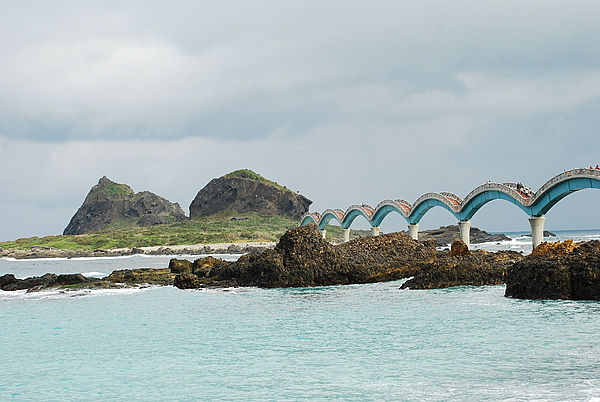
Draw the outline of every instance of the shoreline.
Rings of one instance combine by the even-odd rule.
[[[241,254],[254,253],[275,247],[276,242],[241,242],[237,243],[224,243],[168,246],[154,246],[127,248],[104,249],[90,250],[89,249],[81,250],[60,249],[44,247],[32,247],[28,249],[8,249],[0,250],[0,258],[29,259],[52,258],[70,258],[93,257],[112,257],[136,255],[192,255],[215,254]]]

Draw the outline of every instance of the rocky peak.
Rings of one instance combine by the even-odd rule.
[[[148,191],[136,193],[127,185],[115,182],[104,176],[99,180],[97,185],[93,186],[84,201],[63,232],[66,235],[75,235],[88,233],[104,229],[115,223],[120,223],[126,226],[150,226],[182,221],[188,219],[179,205]]]
[[[84,201],[84,205],[102,200],[108,200],[127,199],[132,197],[136,194],[128,185],[115,182],[104,176],[99,180],[97,185],[93,186]]]
[[[261,176],[253,171],[244,169],[232,172],[219,178],[213,179],[202,189],[198,193],[190,206],[190,218],[210,215],[224,211],[235,211],[239,213],[255,212],[273,215],[286,215],[294,219],[298,219],[307,212],[312,201],[305,197]]]
[[[105,176],[103,176],[103,177],[99,179],[99,181],[97,185],[99,187],[104,187],[108,185],[114,184],[118,184],[117,183],[112,181]]]

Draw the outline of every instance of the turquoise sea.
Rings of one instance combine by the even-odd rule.
[[[504,287],[461,287],[430,291],[399,290],[401,281],[375,284],[294,289],[235,288],[218,290],[184,291],[171,287],[153,287],[125,290],[20,292],[0,292],[0,400],[5,401],[330,401],[600,401],[600,302],[515,300],[503,297]],[[133,257],[124,258],[53,260],[0,261],[0,275],[11,272],[21,277],[53,272],[58,273],[83,272],[91,276],[103,276],[115,269],[139,267],[165,267],[170,257]],[[584,235],[600,238],[600,230]]]

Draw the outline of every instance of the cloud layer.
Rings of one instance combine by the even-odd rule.
[[[306,1],[298,3],[267,1],[245,2],[82,2],[69,1],[21,2],[3,1],[0,17],[0,168],[7,173],[0,179],[1,239],[61,232],[91,186],[103,175],[131,185],[136,191],[149,190],[187,206],[197,191],[211,179],[238,168],[251,168],[314,199],[314,210],[399,197],[412,201],[426,191],[452,191],[462,196],[484,181],[521,181],[535,188],[561,170],[600,163],[597,131],[600,121],[600,55],[597,51],[599,2],[586,0],[571,5],[560,1],[498,2],[402,2]],[[487,230],[509,230],[508,224],[526,226],[526,216],[507,220],[503,207],[489,207],[503,215],[472,222]],[[568,229],[580,225],[566,211],[552,221]],[[573,204],[592,205],[593,195],[573,195]],[[600,218],[592,212],[593,218],[580,221],[600,228]],[[435,211],[431,220],[444,219]]]

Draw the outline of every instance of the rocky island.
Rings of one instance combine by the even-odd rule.
[[[104,176],[99,181],[89,192],[82,205],[75,214],[63,232],[64,235],[79,235],[102,230],[114,224],[134,225],[142,227],[183,221],[188,219],[178,203],[172,203],[166,199],[148,191],[136,193],[127,185],[114,182]]]
[[[272,215],[285,215],[297,220],[308,211],[312,201],[302,195],[295,193],[287,188],[265,178],[248,169],[234,171],[221,177],[213,179],[202,189],[198,193],[190,205],[190,218],[195,218],[212,215],[222,211],[231,210],[242,214],[250,212]]]
[[[263,177],[250,170],[244,169],[235,171],[213,180],[200,190],[190,206],[191,218],[187,217],[179,205],[148,191],[136,193],[128,186],[103,177],[92,187],[84,201],[60,236],[33,237],[0,243],[0,257],[22,258],[61,258],[112,256],[136,254],[201,254],[223,249],[212,245],[223,243],[235,243],[236,252],[246,252],[246,246],[238,246],[237,243],[270,243],[275,241],[288,229],[297,225],[297,217],[305,213],[312,202],[302,195]]]

